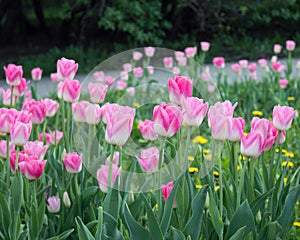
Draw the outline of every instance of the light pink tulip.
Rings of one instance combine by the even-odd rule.
[[[222,57],[215,57],[214,59],[213,57],[213,62],[214,66],[216,66],[218,68],[224,68],[225,66],[225,59]]]
[[[23,103],[22,110],[25,110],[32,114],[32,123],[35,124],[39,124],[43,123],[46,117],[46,107],[45,103],[41,101],[37,101],[33,99],[25,99]]]
[[[165,68],[172,68],[173,64],[173,58],[171,57],[167,57],[163,58],[163,61]]]
[[[256,70],[256,63],[251,63],[250,65],[249,63],[248,70],[251,72],[255,72]]]
[[[203,41],[201,42],[200,43],[201,49],[203,52],[207,52],[210,48],[210,43],[208,42]]]
[[[78,155],[78,153],[76,152],[71,152],[66,155],[63,160],[63,163],[65,167],[67,172],[72,173],[79,173],[81,171],[82,167],[82,156]]]
[[[61,206],[60,198],[56,196],[52,196],[52,197],[47,198],[47,208],[50,213],[56,213],[60,211],[60,204]]]
[[[181,71],[180,72],[180,68],[175,66],[174,68],[173,66],[172,73],[175,75],[179,75]]]
[[[101,118],[101,109],[99,105],[97,104],[89,104],[87,107],[85,112],[86,122],[91,125],[95,125],[99,123]]]
[[[4,159],[6,158],[7,148],[7,141],[5,140],[0,140],[0,158],[4,158]],[[9,153],[11,153],[15,148],[15,147],[10,141],[9,143]]]
[[[12,150],[10,154],[10,168],[12,173],[15,173],[16,165],[16,150]],[[30,161],[29,160],[30,157],[23,151],[19,151],[18,156],[18,170],[20,170],[19,163],[26,161]],[[32,158],[38,160],[37,157],[34,157]]]
[[[108,87],[105,85],[101,83],[89,83],[88,85],[88,89],[91,101],[94,103],[98,103],[98,104],[103,102],[105,98],[107,91]]]
[[[201,75],[202,80],[207,82],[207,80],[208,82],[211,77],[210,73],[208,72],[202,72]]]
[[[279,144],[281,144],[285,142],[286,138],[286,131],[280,131]]]
[[[12,86],[16,86],[20,84],[21,79],[23,75],[23,71],[22,66],[17,66],[14,64],[10,64],[6,67],[4,67],[4,69],[6,77],[6,81],[8,85]]]
[[[46,117],[53,117],[56,113],[57,112],[59,107],[59,103],[57,101],[47,98],[46,98],[41,101],[45,104],[46,108]]]
[[[110,86],[115,82],[115,78],[111,76],[105,76],[105,77],[104,81],[106,85]]]
[[[121,71],[120,73],[120,77],[122,81],[127,81],[129,77],[128,72],[124,71]]]
[[[123,70],[127,72],[131,72],[132,70],[132,65],[129,63],[125,63],[127,64],[123,64]]]
[[[14,111],[13,112],[12,114],[15,114],[15,121],[20,121],[24,123],[32,123],[32,115],[29,111],[25,110],[22,110],[18,112]],[[9,110],[9,111],[10,112],[12,109]]]
[[[197,51],[197,47],[189,47],[185,48],[185,53],[188,58],[192,58],[196,55]]]
[[[141,119],[138,123],[139,127],[139,129],[144,139],[152,141],[156,139],[157,137],[157,135],[155,131],[154,130],[154,122],[150,120],[146,119],[145,121],[141,121]]]
[[[45,133],[46,144],[48,145],[53,144],[55,144],[55,131],[50,133]],[[63,135],[63,132],[57,131],[56,129],[56,143],[60,143],[58,142],[62,139]],[[40,133],[39,136],[39,140],[42,141],[43,141],[43,133]]]
[[[281,52],[282,48],[283,47],[279,44],[274,44],[273,49],[273,50],[275,54],[279,54]]]
[[[175,104],[171,103],[167,104],[165,103],[161,103],[161,104],[154,107],[153,113],[154,131],[159,135],[165,137],[172,137],[179,129],[183,121],[183,116],[181,112],[179,107]]]
[[[282,131],[287,131],[290,127],[294,117],[295,117],[296,112],[292,107],[284,106],[278,106],[280,105],[273,107],[273,124],[276,129]]]
[[[116,112],[119,105],[114,103],[113,104],[109,103],[105,103],[102,107],[101,110],[102,108],[102,120],[106,125],[107,123],[107,118],[110,118],[113,112]]]
[[[254,117],[251,122],[251,132],[255,132],[253,131],[260,133],[262,135],[263,139],[267,139],[266,138],[268,134],[269,128],[269,120],[264,118],[261,119],[257,117]]]
[[[147,57],[153,57],[155,53],[155,50],[157,50],[153,47],[146,47],[144,48],[145,54]]]
[[[47,151],[48,147],[47,145],[43,145],[43,142],[39,141],[35,140],[37,141],[31,142],[33,141],[28,141],[24,146],[24,150],[26,154],[31,155],[36,157],[40,160],[42,161],[44,158]]]
[[[118,90],[122,90],[126,89],[127,85],[127,82],[119,80],[120,81],[117,81],[116,87]]]
[[[114,145],[121,146],[125,144],[129,137],[131,133],[133,122],[135,115],[135,109],[126,106],[114,105],[116,106],[108,105],[105,109],[103,113],[104,115],[105,113],[105,117],[107,124],[106,129],[105,138],[107,142]]]
[[[86,122],[86,110],[90,103],[86,101],[83,100],[78,102],[72,103],[72,110],[73,118],[75,122],[82,123]]]
[[[188,78],[183,76],[175,76],[174,79],[170,78],[168,80],[168,90],[170,101],[172,102],[180,105],[181,104],[181,100],[182,98],[191,97],[192,95],[193,87],[191,79]]]
[[[282,64],[281,64],[278,69],[277,72],[281,74],[284,73],[285,70],[285,66]]]
[[[18,121],[16,121],[11,127],[10,132],[11,138],[11,142],[15,145],[19,146],[23,146],[28,140],[30,136],[32,127],[32,124],[30,123],[25,123]]]
[[[209,115],[209,119],[211,131],[212,133],[212,137],[217,140],[223,141],[227,139],[229,139],[230,134],[231,136],[232,124],[232,117],[226,117],[219,115]]]
[[[239,64],[243,69],[244,67],[244,69],[248,67],[248,60],[244,59],[240,59],[242,60],[239,60]]]
[[[135,88],[133,87],[128,87],[126,90],[126,91],[129,95],[130,96],[134,96],[135,94]]]
[[[201,99],[194,97],[188,97],[186,98],[182,98],[181,101],[183,117],[183,122],[185,125],[199,127],[202,123],[207,113],[208,109],[208,103],[204,103],[203,99]]]
[[[186,66],[187,62],[187,58],[185,57],[179,57],[181,58],[177,58],[178,65],[181,66]]]
[[[233,113],[238,103],[235,103],[233,106],[232,103],[229,101],[227,100],[223,102],[218,102],[210,108],[208,114],[208,123],[210,127],[210,118],[211,118],[218,115],[225,117],[233,117]]]
[[[115,150],[113,158],[112,163],[113,164],[117,166],[119,163],[119,153],[120,152],[116,151]],[[110,162],[110,157],[109,155],[106,159],[106,165],[109,166]]]
[[[133,59],[135,61],[140,61],[138,60],[142,59],[143,55],[141,52],[135,51],[132,53]]]
[[[160,156],[159,150],[155,147],[150,147],[152,148],[145,149],[141,151],[141,157],[137,159],[141,167],[145,172],[150,173],[156,172],[158,170],[159,160],[159,154]],[[162,162],[164,161],[164,157],[162,155]]]
[[[139,78],[143,76],[143,70],[144,72],[143,68],[139,67],[133,69],[133,73],[135,77]]]
[[[7,89],[7,90],[2,92],[3,105],[6,106],[11,106],[11,89]],[[16,96],[13,96],[12,99],[12,106],[14,106],[16,101]]]
[[[244,133],[245,122],[243,118],[239,117],[240,118],[232,118],[231,121],[231,129],[229,135],[228,140],[234,142],[240,141],[242,136]]]
[[[289,51],[294,51],[294,50],[296,46],[296,45],[295,41],[291,40],[287,40],[286,43],[286,49]]]
[[[95,81],[100,82],[104,82],[105,77],[105,73],[102,71],[95,71],[93,74],[93,76],[95,80]]]
[[[280,87],[284,89],[286,88],[288,84],[288,80],[286,79],[280,79],[279,82]]]
[[[40,68],[33,68],[31,71],[32,80],[37,81],[41,80],[43,70]]]
[[[68,80],[73,80],[75,76],[78,69],[78,65],[74,60],[70,60],[65,58],[61,58],[61,59],[57,61],[57,73],[58,79],[59,81]]]
[[[235,63],[237,64],[232,64],[231,67],[231,69],[235,74],[240,75],[242,71],[240,64]]]
[[[109,171],[109,166],[107,165],[101,165],[97,172],[97,176],[98,184],[102,192],[107,193],[108,191],[109,182],[110,180],[108,179]],[[120,176],[122,170],[121,167],[119,169],[117,165],[113,164],[112,167],[112,173],[111,186],[113,186],[117,176]]]
[[[58,77],[57,73],[51,73],[50,76],[51,81],[54,83],[58,82],[59,80],[58,81]]]
[[[207,90],[210,94],[211,93],[215,92],[215,86],[211,85],[210,85],[207,86]]]
[[[268,65],[268,61],[264,58],[262,58],[258,60],[258,63],[262,68],[266,68]]]
[[[154,67],[152,66],[148,66],[147,69],[149,75],[153,75],[154,71]]]
[[[18,113],[17,110],[13,109],[0,108],[0,133],[10,133],[11,126],[12,126],[16,118]]]
[[[278,130],[274,128],[272,121],[269,121],[268,132],[267,136],[264,141],[263,147],[263,151],[267,151],[275,144],[276,138],[278,134]]]
[[[185,57],[185,53],[181,51],[175,51],[174,56],[175,54],[175,59],[178,61],[179,58]]]
[[[62,99],[63,98],[63,94],[64,82],[59,82],[57,86],[57,95],[59,99]]]
[[[62,91],[63,100],[67,102],[73,103],[78,101],[80,96],[81,86],[80,82],[77,80],[65,80],[64,83]]]
[[[30,81],[27,81],[27,83],[25,78],[21,78],[19,85],[15,86],[13,91],[13,95],[19,97],[23,96],[27,87],[30,83]]]
[[[30,180],[39,179],[42,175],[44,171],[44,168],[47,162],[45,159],[45,161],[41,161],[35,158],[31,157],[29,157],[26,161],[20,162],[19,165],[20,172],[22,172],[25,176],[26,178]]]
[[[242,135],[241,142],[241,154],[248,157],[252,157],[255,158],[259,156],[263,150],[264,139],[262,135],[258,132],[251,132],[246,136]]]

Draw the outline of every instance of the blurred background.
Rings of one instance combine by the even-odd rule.
[[[0,61],[1,67],[10,63],[22,64],[24,69],[26,76],[32,68],[39,66],[44,70],[44,75],[55,71],[57,59],[62,57],[73,58],[80,64],[79,73],[86,73],[103,60],[116,53],[133,48],[147,46],[165,47],[175,50],[183,50],[188,46],[199,46],[200,41],[211,41],[211,49],[208,56],[208,60],[215,56],[224,56],[228,62],[244,58],[255,60],[261,57],[268,57],[272,55],[274,42],[284,45],[287,39],[293,39],[300,45],[300,1],[294,0],[254,0],[250,1],[228,0],[117,0],[62,0],[58,1],[46,0],[0,0]],[[5,77],[2,70],[0,77]]]

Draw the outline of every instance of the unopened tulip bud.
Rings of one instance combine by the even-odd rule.
[[[67,191],[65,191],[63,195],[63,200],[64,204],[68,209],[71,205],[71,202]]]

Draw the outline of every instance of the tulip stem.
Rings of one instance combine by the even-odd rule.
[[[6,153],[7,169],[7,184],[9,190],[10,188],[10,151],[9,144],[10,140],[9,142],[10,138],[8,137],[7,136],[6,145]]]
[[[108,187],[110,188],[112,184],[112,165],[113,159],[115,148],[115,146],[113,145],[111,145],[111,152],[110,157],[109,168],[108,179],[109,183],[108,181]]]
[[[220,216],[222,220],[223,218],[223,188],[222,190],[223,184],[223,180],[222,165],[222,161],[221,156],[218,157],[219,173],[219,177],[220,193],[220,200],[219,204]]]
[[[18,174],[18,162],[19,148],[20,147],[16,146],[16,153],[15,168],[15,174]]]
[[[65,147],[67,144],[66,136],[65,121],[65,104],[62,98],[61,100],[62,116],[62,128],[64,136],[63,135],[65,142]]]
[[[54,139],[54,143],[56,147],[57,142],[56,138],[57,140],[57,131],[59,118],[59,114],[57,111],[55,121],[55,128]],[[59,104],[62,105],[62,104],[63,103]]]
[[[70,127],[71,113],[71,106],[68,102],[67,105],[67,124],[66,128],[67,126],[66,131],[66,149],[68,153],[70,150],[70,131],[71,125]]]
[[[163,138],[161,145],[160,153],[159,155],[158,172],[158,187],[159,191],[158,196],[158,204],[159,204],[158,206],[159,220],[162,215],[162,199],[161,184],[162,186],[161,179],[161,173],[162,163],[162,159],[164,151],[165,140],[167,139]]]
[[[270,169],[269,173],[270,173],[268,185],[269,189],[272,187],[273,183],[273,175],[274,171],[273,173],[274,163],[275,153],[279,143],[280,133],[280,132],[279,130],[275,141],[275,148],[270,159]]]
[[[45,135],[47,124],[47,118],[46,118],[43,125],[43,129],[42,134],[43,134],[42,138],[43,144],[46,144],[46,139]]]
[[[13,105],[13,93],[14,87],[13,85],[11,89],[10,102],[10,107],[14,106]]]

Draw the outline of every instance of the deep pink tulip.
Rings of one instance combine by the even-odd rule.
[[[276,61],[277,62],[273,62],[272,65],[272,67],[274,71],[278,71],[279,67],[280,69],[281,63]]]
[[[268,128],[268,133],[264,141],[263,147],[263,151],[267,151],[275,144],[277,135],[278,135],[278,130],[274,128],[272,121],[267,120],[269,121]]]
[[[135,77],[139,78],[143,76],[143,72],[144,72],[143,68],[139,67],[137,67],[133,69],[133,73]]]
[[[82,167],[82,156],[78,155],[78,153],[76,152],[71,152],[73,153],[69,153],[64,157],[63,162],[67,172],[72,173],[79,173],[81,171]]]
[[[244,69],[248,67],[248,60],[244,59],[240,59],[242,60],[238,60],[240,61],[238,62],[242,69],[243,67]]]
[[[266,138],[268,134],[269,128],[269,122],[271,122],[267,119],[263,118],[254,117],[251,122],[251,132],[255,132],[253,131],[260,133],[262,135],[263,139],[267,139]]]
[[[57,101],[47,98],[46,98],[41,101],[45,104],[46,108],[46,117],[53,117],[57,112],[59,107],[59,103]]]
[[[282,48],[283,47],[279,44],[274,44],[273,49],[273,50],[275,54],[279,54],[281,52]]]
[[[161,189],[164,200],[164,201],[168,201],[167,200],[174,186],[174,183],[172,182],[167,183],[165,186],[163,183]]]
[[[98,82],[104,82],[105,77],[105,73],[102,71],[95,71],[93,74],[94,79]]]
[[[191,80],[187,77],[181,76],[175,76],[174,79],[170,78],[168,80],[168,90],[170,101],[172,102],[180,105],[181,104],[181,100],[182,98],[191,97],[192,95],[193,88],[193,84]]]
[[[44,171],[44,168],[47,162],[45,159],[45,161],[41,161],[30,157],[25,161],[23,161],[19,163],[19,168],[21,173],[22,172],[25,176],[27,178],[30,180],[39,179],[42,175]]]
[[[108,87],[105,85],[101,83],[89,83],[88,85],[88,89],[90,96],[91,101],[94,103],[98,103],[98,104],[103,102],[105,98],[107,91]]]
[[[8,85],[12,86],[16,86],[20,84],[21,79],[23,75],[23,71],[22,66],[17,66],[14,64],[10,64],[6,67],[4,67],[4,69],[6,77],[6,81]]]
[[[279,82],[280,87],[284,89],[286,88],[288,84],[288,80],[286,79],[280,79]]]
[[[216,66],[218,68],[224,68],[225,66],[225,59],[222,57],[215,57],[214,59],[213,57],[213,62],[214,66]]]
[[[61,59],[57,61],[57,73],[58,79],[59,81],[68,80],[73,80],[75,76],[78,69],[78,65],[74,60],[70,60],[65,58],[61,58]]]
[[[118,80],[120,81],[117,81],[116,87],[118,90],[122,90],[126,89],[127,85],[127,83],[128,82],[124,81]]]
[[[135,61],[139,61],[143,56],[143,54],[141,52],[135,51],[132,53],[133,59]]]
[[[32,94],[31,90],[27,90],[25,93],[25,99],[31,99],[32,98]]]
[[[251,72],[255,72],[256,70],[256,63],[250,63],[248,67],[248,70]]]
[[[101,118],[101,109],[99,105],[97,104],[89,104],[86,109],[85,112],[86,122],[91,125],[95,125],[99,123]]]
[[[0,140],[0,158],[4,158],[4,159],[6,158],[7,148],[7,141],[5,140]],[[15,147],[10,141],[9,143],[9,153],[11,153],[15,148]]]
[[[67,102],[73,103],[78,101],[80,96],[81,86],[80,82],[77,80],[67,80],[65,81],[64,82],[62,92],[63,100]]]
[[[41,80],[43,70],[40,68],[34,68],[31,70],[31,74],[32,80],[37,81]]]
[[[53,197],[48,197],[47,200],[47,208],[50,213],[56,213],[60,211],[60,207],[61,203],[60,198],[56,196],[51,196]]]
[[[138,124],[139,124],[139,128],[142,135],[144,139],[152,141],[156,139],[157,137],[157,135],[154,130],[154,122],[150,120],[146,119],[147,120],[143,121],[140,120]]]
[[[43,142],[37,140],[33,142],[29,141],[24,145],[24,150],[26,154],[30,155],[35,156],[40,160],[42,161],[44,158],[47,151],[48,147],[47,145],[43,145]]]
[[[105,77],[104,81],[106,85],[110,86],[115,82],[115,78],[111,76],[105,76]]]
[[[241,154],[248,157],[253,157],[255,158],[259,156],[263,150],[264,139],[262,135],[258,132],[251,132],[246,136],[243,135],[241,139]]]
[[[296,45],[295,41],[291,40],[287,40],[286,43],[286,49],[289,51],[294,51],[294,50],[296,46]]]
[[[188,58],[192,58],[196,55],[197,51],[197,47],[189,47],[185,48],[185,53]]]
[[[240,64],[235,63],[237,64],[232,64],[231,67],[231,69],[235,74],[240,75],[242,71]]]
[[[173,64],[173,58],[171,57],[165,57],[163,60],[163,61],[165,68],[172,68]]]
[[[19,146],[23,146],[28,140],[30,136],[32,127],[32,124],[30,123],[25,123],[18,121],[16,121],[11,127],[10,132],[11,138],[11,142],[15,145]]]
[[[109,166],[107,165],[101,165],[97,172],[97,178],[99,186],[102,192],[107,193],[108,191],[109,182],[110,180],[108,179],[109,171]],[[119,169],[117,165],[113,164],[112,167],[112,173],[111,186],[113,186],[117,176],[120,176],[122,170],[121,167]]]
[[[30,83],[30,81],[27,81],[27,83],[25,78],[21,78],[19,85],[15,86],[13,91],[13,95],[19,97],[23,96],[27,87]]]
[[[179,129],[183,121],[183,115],[178,106],[172,103],[167,104],[163,102],[163,103],[154,107],[153,113],[154,131],[159,135],[165,137],[172,137]]]
[[[32,123],[35,124],[39,124],[43,123],[46,117],[46,107],[45,103],[41,101],[37,101],[33,99],[25,99],[23,103],[22,109],[27,111],[32,114]]]
[[[144,48],[145,54],[147,57],[153,57],[155,53],[155,50],[157,50],[153,47],[146,47]]]
[[[90,103],[86,101],[81,101],[72,103],[72,110],[73,118],[75,122],[83,123],[86,122],[86,110]]]
[[[51,81],[54,83],[58,82],[59,80],[58,81],[58,77],[57,73],[51,73],[50,76]]]
[[[239,117],[240,118],[232,118],[231,121],[231,129],[229,135],[228,140],[234,142],[240,141],[242,136],[244,133],[245,122],[243,118]]]
[[[107,126],[106,127],[106,131],[105,138],[107,142],[114,145],[121,146],[125,144],[131,134],[133,122],[135,115],[135,109],[126,106],[114,105],[110,104],[112,105],[107,105],[104,112],[102,114],[106,115],[105,116]]]
[[[295,117],[296,112],[294,109],[294,108],[286,106],[278,106],[280,105],[273,107],[273,124],[275,128],[281,131],[287,131],[290,127],[294,117]]]
[[[208,103],[204,103],[203,99],[201,99],[194,97],[189,97],[185,98],[182,98],[181,101],[183,117],[183,123],[189,126],[192,126],[199,127],[202,123],[207,113],[208,109]]]
[[[123,70],[127,72],[131,72],[132,70],[132,65],[129,63],[127,63],[123,65]]]
[[[113,164],[117,166],[119,163],[119,153],[120,152],[116,151],[115,150],[113,158],[112,163]],[[109,155],[106,159],[106,165],[109,166],[110,162],[110,157]]]
[[[205,41],[201,41],[203,42],[200,42],[201,49],[203,52],[207,52],[210,48],[210,43]]]
[[[152,148],[145,149],[141,151],[141,155],[139,159],[138,157],[138,161],[141,167],[145,172],[150,173],[156,172],[158,170],[159,160],[159,154],[160,156],[159,150],[155,147],[150,147]],[[164,161],[164,157],[162,155],[162,162]]]
[[[12,150],[10,154],[10,168],[12,173],[15,173],[16,165],[16,150]],[[18,170],[20,170],[19,163],[26,161],[30,161],[29,160],[30,157],[23,151],[19,151],[18,156]],[[33,155],[33,159],[38,160],[36,156],[35,158]]]

